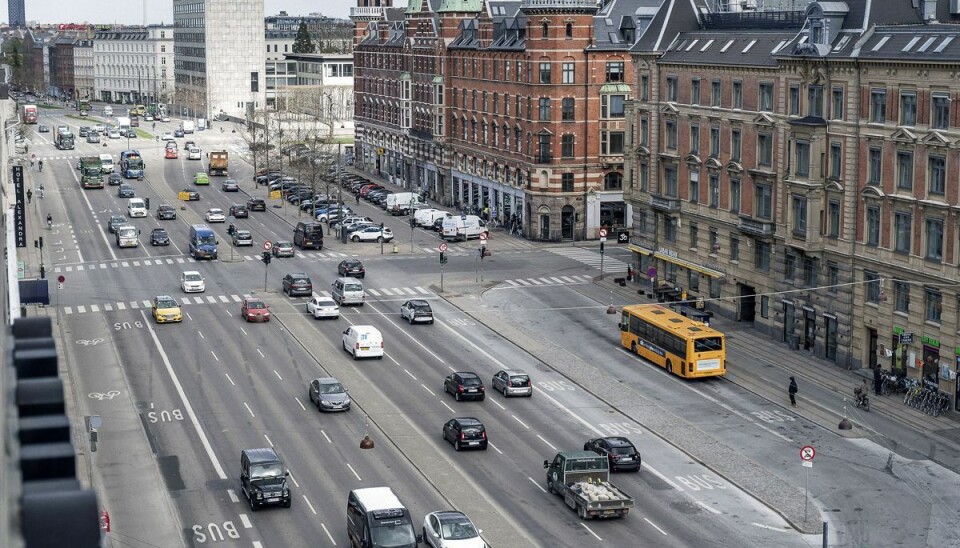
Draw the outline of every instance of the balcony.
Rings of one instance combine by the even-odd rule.
[[[672,198],[655,195],[651,195],[650,204],[653,209],[664,212],[673,213],[680,212],[681,206],[680,198]]]
[[[368,7],[350,7],[350,18],[360,17],[371,18],[379,18],[383,12],[384,7],[378,6],[372,6]]]
[[[738,228],[741,232],[763,238],[770,238],[774,236],[776,229],[775,223],[767,220],[760,220],[749,217],[745,217],[741,216]]]

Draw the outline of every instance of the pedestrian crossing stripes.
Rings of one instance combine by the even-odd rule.
[[[61,309],[65,315],[145,309],[149,310],[152,306],[152,300],[134,300],[109,303],[65,306]],[[232,304],[240,303],[244,299],[252,296],[248,294],[212,295],[204,294],[200,295],[193,294],[174,297],[180,304],[188,308],[199,305]],[[419,285],[414,287],[386,288],[366,288],[366,293],[374,297],[398,297],[402,298],[431,296],[435,294]],[[318,291],[315,295],[329,298],[333,298],[329,291]]]
[[[182,256],[176,257],[165,257],[122,260],[98,263],[63,265],[54,268],[54,273],[69,272],[77,272],[113,268],[125,268],[146,266],[197,263],[192,257]],[[342,259],[353,255],[329,251],[306,253],[296,253],[299,258],[307,260],[317,260]],[[241,257],[247,261],[257,261],[261,259],[260,255],[242,255]]]
[[[600,254],[591,250],[582,248],[550,248],[549,252],[569,258],[598,269],[601,267],[601,260],[605,272],[618,272],[627,270],[627,264],[620,260],[608,256],[601,258]]]
[[[510,286],[515,287],[555,286],[560,285],[583,284],[592,283],[592,279],[588,276],[575,275],[571,276],[565,276],[547,277],[520,279],[510,279],[503,281]]]

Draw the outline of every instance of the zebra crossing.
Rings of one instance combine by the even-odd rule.
[[[194,263],[198,262],[193,258],[188,256],[165,257],[132,259],[94,263],[83,263],[55,266],[54,273],[102,270],[113,268],[130,268],[134,267],[168,265]],[[297,257],[307,260],[336,260],[349,257],[353,255],[331,251],[319,251],[306,253],[297,252]],[[260,255],[237,255],[247,261],[261,261]]]
[[[521,279],[512,279],[504,280],[504,283],[512,287],[538,287],[563,285],[586,284],[592,283],[592,278],[580,275],[573,275],[571,276],[557,276]]]
[[[67,315],[144,309],[150,310],[152,306],[152,301],[148,299],[67,306],[62,307],[63,313]],[[174,297],[180,304],[189,308],[200,305],[237,304],[252,296],[248,294],[212,295],[205,294],[201,295],[183,295]],[[425,298],[436,296],[433,292],[419,286],[412,287],[378,288],[365,288],[366,293],[375,297]],[[329,291],[318,291],[315,295],[330,298],[332,297]]]
[[[602,259],[605,272],[627,271],[627,264],[618,259],[607,256],[601,258],[600,254],[589,249],[571,247],[569,248],[549,248],[549,251],[555,254],[569,258],[595,268],[600,269]]]

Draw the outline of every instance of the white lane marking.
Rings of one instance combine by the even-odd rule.
[[[244,405],[250,414],[251,416],[255,418],[255,415],[252,410],[246,402],[243,402]]]
[[[417,286],[413,289],[415,289],[422,294],[430,295],[431,293],[422,287],[418,286]]]
[[[233,489],[227,489],[228,496],[233,503],[239,503],[239,499],[236,493]]]
[[[238,303],[242,301],[242,299],[237,295],[234,294],[230,296],[233,300],[233,301]]]
[[[310,502],[306,495],[303,495],[303,498],[306,503],[314,515],[318,515],[316,511]]]
[[[727,404],[722,402],[707,394],[693,388],[693,387],[686,385],[680,385],[689,389],[696,394],[713,403],[722,407],[730,412],[760,428],[768,433],[773,435],[778,438],[789,443],[796,443],[792,439],[773,430],[757,422],[752,418],[734,409]]]
[[[655,469],[650,466],[645,460],[642,464],[642,467],[645,468],[679,492],[684,492],[684,490],[664,475]]]
[[[643,519],[652,526],[660,532],[665,536],[667,536],[667,533],[661,528],[648,519],[648,518],[644,517]]]
[[[554,446],[554,445],[550,443],[541,436],[538,434],[537,433],[537,437],[546,444],[550,447],[555,451],[558,449]]]
[[[265,356],[261,351],[260,349],[257,349],[258,354],[260,354],[262,358],[265,358]]]
[[[528,476],[528,480],[529,480],[539,489],[544,493],[547,493],[546,489],[543,488],[537,481],[532,478]]]
[[[145,313],[141,310],[141,314],[144,324],[146,325],[168,373],[174,385],[188,415],[213,466],[215,471],[220,479],[227,479],[227,476],[222,466],[219,462],[207,437],[202,428],[197,417],[173,368],[159,340],[155,330],[151,324],[147,322]]]
[[[151,308],[152,305],[150,300],[144,300],[142,301],[144,309],[145,308]]]
[[[69,315],[73,313],[72,308],[69,306],[65,306],[64,309],[64,313]]]
[[[378,297],[381,295],[376,290],[372,288],[368,288],[366,291],[376,297]]]
[[[299,399],[298,397],[295,397],[295,399],[302,409],[303,410],[305,411],[306,410],[304,405],[303,404]]]
[[[198,330],[198,335],[203,339],[205,339],[205,337],[202,333],[202,332]]]
[[[722,512],[701,501],[697,500],[698,501],[695,501],[698,505],[710,512],[716,515],[720,515],[723,513]]]
[[[267,441],[271,447],[275,447],[274,443],[270,439],[265,433],[264,436],[264,437]]]
[[[325,432],[324,430],[321,430],[321,433],[323,436],[327,441],[327,442],[332,444],[332,441]]]
[[[455,410],[452,408],[445,402],[441,400],[441,404],[445,406],[450,412],[455,413]]]
[[[239,516],[241,522],[244,528],[248,529],[253,527],[253,526],[249,519],[247,515],[243,513],[242,512]]]
[[[590,528],[585,524],[581,522],[580,525],[593,535],[597,540],[602,542],[602,538],[599,536]]]
[[[599,437],[604,437],[608,435],[600,430],[600,429],[587,421],[563,405],[558,401],[552,397],[546,394],[546,392],[542,390],[537,390],[537,398],[546,398],[547,400],[579,422],[594,433]]]
[[[513,418],[523,426],[524,428],[529,429],[529,426],[527,425],[520,419],[515,415],[513,415],[511,414],[512,419]]]
[[[212,351],[211,352],[211,353],[215,360],[218,362],[220,361],[216,354]]]
[[[77,313],[82,314],[86,312],[86,307],[82,305],[78,305],[80,306],[77,306]]]
[[[95,305],[90,305],[90,311],[93,312],[99,312],[99,308],[98,305],[97,305],[93,304]]]
[[[229,375],[230,374],[225,373],[225,375],[228,380],[231,384],[231,385],[236,386],[236,384],[232,380]]]
[[[750,524],[758,527],[780,532],[788,532],[788,529],[771,526],[754,522]]]
[[[279,373],[275,370],[274,371],[275,375],[279,378],[278,379],[282,381],[283,379]]]
[[[122,302],[118,302],[116,303],[118,311],[119,310],[125,310],[126,308],[126,304]]]
[[[496,405],[502,410],[505,410],[505,407],[495,400],[496,399],[491,398],[491,401]]]
[[[263,546],[261,542],[259,541],[253,541],[253,545],[252,543],[253,548],[263,548]]]
[[[394,327],[402,332],[409,339],[422,348],[439,362],[443,364],[446,363],[442,358],[437,355],[410,334],[409,330],[403,329],[381,311],[377,309],[377,313],[379,314]],[[399,365],[392,357],[389,358]]]
[[[421,386],[433,396],[437,395],[436,394],[424,384],[422,383],[421,382]]]
[[[358,481],[362,481],[362,479],[349,462],[346,464],[351,471],[357,479]]]
[[[101,227],[97,232],[101,237],[111,256],[112,260],[116,261],[117,257],[112,246],[109,242],[103,229]],[[91,203],[87,196],[87,192],[81,192],[81,193],[89,211],[94,211]],[[77,170],[71,169],[71,172],[77,185],[80,186],[80,181],[76,171]]]
[[[493,448],[494,449],[499,453],[502,455],[505,454],[500,450],[495,445],[488,441],[488,446]]]
[[[295,478],[292,472],[290,472],[290,476],[289,474],[290,479],[294,482],[295,486],[299,489],[300,485]]]
[[[331,542],[334,546],[338,545],[326,527],[325,524],[321,523],[321,526]]]
[[[206,298],[209,304],[216,304],[216,298],[213,296],[209,296],[209,294]]]
[[[406,369],[404,369],[404,372],[414,380],[416,381],[417,380],[415,376]]]

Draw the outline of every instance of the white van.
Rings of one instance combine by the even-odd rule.
[[[434,208],[423,208],[417,210],[414,214],[414,221],[416,225],[421,226],[425,226],[429,218],[431,213],[438,210]]]
[[[128,216],[132,218],[139,217],[147,217],[147,210],[145,202],[142,198],[132,198],[128,200]]]
[[[473,238],[479,238],[481,234],[487,234],[488,232],[484,223],[477,215],[468,215],[464,216],[452,216],[448,217],[443,220],[441,236],[445,240],[449,239],[454,240],[465,240]]]
[[[201,152],[201,148],[193,147],[188,150],[188,160],[202,160]]]
[[[423,203],[422,198],[418,193],[410,192],[399,192],[390,194],[386,198],[386,211],[392,215],[408,215],[411,210],[418,209],[418,206]]]
[[[343,331],[342,340],[343,349],[351,354],[355,360],[364,357],[376,357],[382,360],[384,352],[383,338],[381,332],[373,326],[365,325],[357,325],[349,327]]]
[[[438,219],[442,219],[453,216],[450,212],[439,210],[434,210],[427,216],[426,221],[423,226],[431,229]]]
[[[102,171],[105,173],[113,173],[115,168],[113,159],[110,154],[100,154],[99,157],[101,164]]]
[[[113,115],[113,110],[111,106],[105,106],[103,110],[103,115],[106,117],[112,117]]]
[[[182,122],[182,129],[185,134],[190,134],[194,133],[195,129],[195,123],[192,121],[188,121],[186,120]]]
[[[363,286],[361,281],[352,277],[340,277],[331,284],[332,288],[331,295],[334,300],[341,306],[352,304],[363,305],[365,302],[365,296]]]

